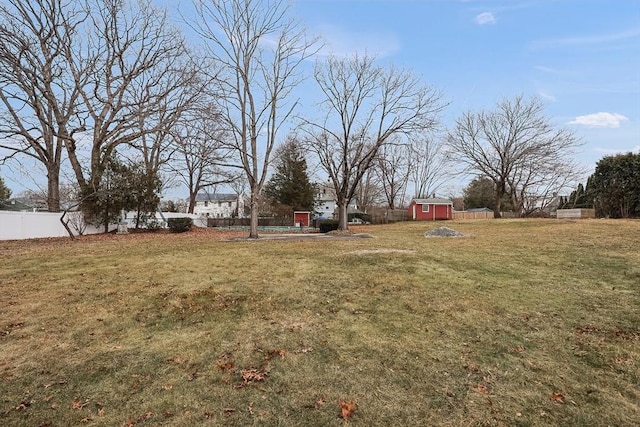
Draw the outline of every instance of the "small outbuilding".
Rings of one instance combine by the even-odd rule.
[[[449,199],[433,197],[435,198],[413,199],[409,205],[408,214],[410,220],[432,221],[439,220],[449,220],[453,218],[453,202]]]
[[[294,225],[297,227],[309,227],[311,222],[311,212],[305,211],[295,211],[294,214]]]

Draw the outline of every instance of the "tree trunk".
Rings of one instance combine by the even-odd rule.
[[[258,207],[258,196],[256,188],[251,188],[251,198],[250,203],[251,207],[250,218],[250,231],[249,238],[254,239],[258,239],[258,220],[259,216]]]
[[[338,217],[339,224],[338,225],[338,230],[345,231],[349,230],[348,229],[348,224],[347,205],[346,201],[338,201],[337,203]]]
[[[60,212],[60,204],[59,181],[59,166],[51,165],[52,166],[47,172],[47,207],[49,212]]]
[[[496,193],[496,198],[494,206],[494,218],[498,219],[502,217],[501,214],[501,208],[503,195]]]
[[[188,206],[187,213],[192,214],[193,214],[196,202],[196,198],[197,194],[198,193],[190,192],[189,198],[189,202]]]

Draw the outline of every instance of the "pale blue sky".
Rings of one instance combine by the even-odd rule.
[[[546,103],[547,113],[559,125],[573,129],[585,142],[579,160],[591,169],[604,154],[640,150],[640,0],[297,0],[294,10],[312,33],[321,35],[328,45],[326,49],[338,55],[368,52],[396,65],[422,74],[426,82],[442,90],[450,104],[443,117],[445,125],[450,125],[462,111],[490,108],[502,98],[520,94],[540,96]]]

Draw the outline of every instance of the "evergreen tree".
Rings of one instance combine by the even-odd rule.
[[[108,225],[117,222],[122,210],[133,210],[137,211],[136,224],[136,229],[154,214],[160,201],[159,193],[161,186],[160,179],[155,175],[150,177],[141,163],[127,164],[121,161],[117,156],[113,155],[108,161],[98,188],[92,189],[92,193],[84,194],[82,206],[87,220],[99,226],[103,224],[107,233]]]
[[[0,179],[0,202],[1,202],[8,199],[11,195],[11,190],[5,185],[4,181],[1,176]]]
[[[588,197],[593,197],[593,203],[596,210],[596,215],[600,217],[623,218],[640,217],[640,153],[635,154],[631,153],[603,157],[597,164],[595,172],[589,179],[587,186]]]
[[[489,208],[494,206],[496,194],[494,182],[490,178],[483,176],[479,176],[472,180],[463,191],[465,209],[482,208]],[[501,204],[503,209],[508,209],[510,205],[509,202],[508,197],[504,196]]]
[[[265,194],[271,201],[274,206],[275,210],[284,213],[294,211],[309,211],[313,210],[315,191],[314,185],[310,182],[305,159],[299,142],[293,137],[288,137],[284,144],[278,148],[276,154],[275,167],[275,171],[271,178],[266,185],[264,190]]]

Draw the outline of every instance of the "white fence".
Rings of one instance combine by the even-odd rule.
[[[0,240],[19,240],[37,238],[60,237],[67,237],[68,233],[60,221],[61,213],[37,212],[22,212],[0,211]],[[69,220],[69,227],[75,235],[80,234],[78,228],[86,227],[81,234],[96,234],[104,232],[104,227],[97,228],[91,225],[84,225],[79,217],[79,213],[71,212],[66,215],[64,220]],[[162,215],[156,214],[156,220],[166,226],[165,219],[173,217],[192,217],[195,226],[202,227],[206,227],[206,218],[202,218],[195,215],[180,213],[162,213]],[[128,226],[133,228],[135,221],[135,213],[130,212],[127,215]],[[110,231],[116,229],[117,225],[113,224],[109,228]]]

